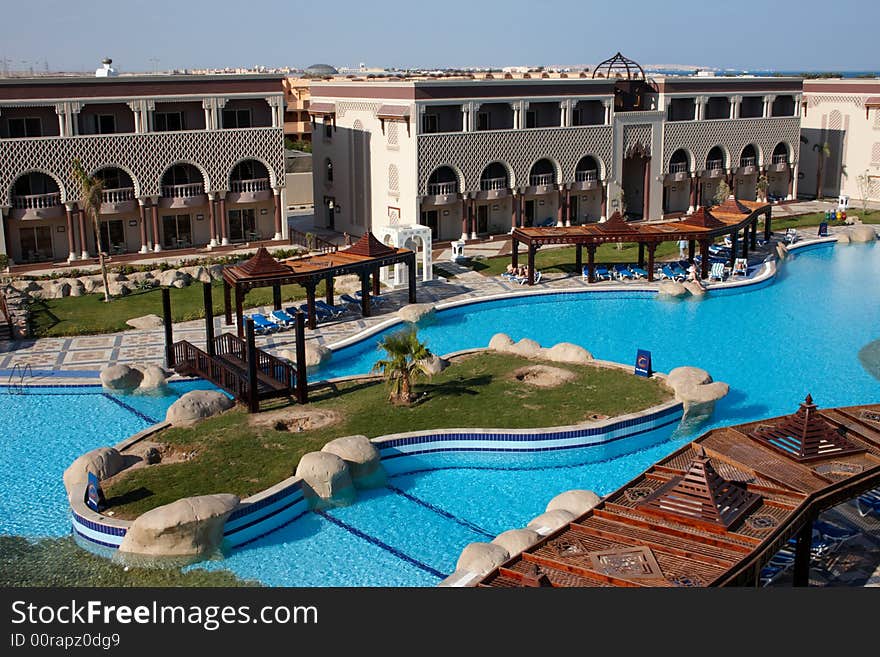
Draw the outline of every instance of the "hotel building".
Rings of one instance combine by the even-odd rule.
[[[802,87],[801,78],[646,77],[640,66],[618,54],[588,74],[497,74],[476,78],[320,81],[312,82],[309,112],[312,118],[316,225],[356,234],[386,226],[421,224],[431,228],[433,240],[473,239],[482,236],[507,233],[515,226],[576,224],[601,220],[622,209],[631,219],[662,219],[690,212],[698,205],[710,203],[721,180],[726,180],[739,198],[755,200],[759,175],[766,174],[772,198],[796,197]]]
[[[286,237],[283,138],[285,98],[281,75],[244,75],[9,78],[0,80],[0,250],[15,263],[83,260],[95,255],[99,244],[106,253],[145,253],[203,246],[221,246],[243,241],[280,240]],[[103,179],[104,187],[98,235],[79,204],[80,190],[72,172],[72,161],[78,158],[87,172]]]

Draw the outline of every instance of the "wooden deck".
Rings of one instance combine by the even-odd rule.
[[[880,404],[819,410],[808,396],[796,414],[710,431],[668,456],[602,500],[598,506],[485,576],[478,587],[686,586],[755,585],[762,567],[793,535],[806,542],[806,559],[812,522],[820,512],[880,485]]]

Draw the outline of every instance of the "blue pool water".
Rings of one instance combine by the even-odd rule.
[[[0,498],[0,533],[30,536],[62,536],[71,533],[62,478],[63,472],[76,457],[93,448],[111,445],[163,419],[169,405],[187,391],[198,389],[214,389],[211,384],[201,381],[172,383],[165,395],[143,394],[125,395],[105,393],[99,386],[79,387],[46,387],[26,389],[22,394],[10,394],[8,388],[0,387],[0,480],[2,487]]]
[[[580,344],[602,359],[633,363],[637,348],[652,350],[655,370],[666,371],[681,365],[697,365],[731,386],[731,393],[718,404],[711,423],[698,430],[792,412],[809,391],[821,406],[880,402],[880,382],[864,371],[857,358],[858,349],[880,336],[880,245],[809,249],[784,263],[774,283],[733,294],[711,294],[704,300],[659,302],[653,295],[561,295],[515,299],[465,306],[439,313],[435,323],[419,330],[435,354],[486,345],[495,332],[506,332],[516,340],[527,336],[547,346],[563,340]],[[309,513],[284,528],[208,566],[227,569],[270,585],[431,586],[453,570],[461,549],[469,542],[486,540],[504,530],[524,526],[557,492],[584,487],[606,495],[693,436],[681,435],[656,445],[628,444],[631,453],[612,459],[596,447],[555,452],[537,464],[533,456],[506,453],[468,455],[468,467],[463,467],[461,454],[422,455],[412,465],[413,472],[392,477],[387,488],[360,493],[355,506],[327,511],[324,515]],[[319,374],[325,377],[367,372],[377,356],[378,335],[339,351]]]

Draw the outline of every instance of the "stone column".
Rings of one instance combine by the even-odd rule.
[[[274,211],[274,224],[275,234],[272,239],[279,242],[282,238],[282,218],[281,195],[281,187],[273,187]]]
[[[789,200],[797,199],[798,189],[798,170],[799,172],[798,162],[794,162],[790,165],[791,177]]]
[[[226,210],[226,190],[217,192],[219,200],[220,217],[219,218],[221,241],[221,245],[224,246],[229,245],[228,232],[228,218]]]
[[[463,194],[462,196],[461,209],[461,221],[462,233],[459,241],[466,241],[468,238],[468,205],[467,196]]]
[[[611,114],[612,100],[608,99],[603,101],[604,111],[604,124],[608,126],[611,122]]]
[[[565,226],[570,228],[571,224],[571,193],[570,189],[567,189],[565,195]]]
[[[154,252],[161,252],[162,250],[159,226],[159,216],[158,209],[159,211],[158,201],[159,197],[152,197],[151,210],[153,234],[153,248]]]
[[[55,105],[55,110],[58,118],[59,132],[59,137],[65,137],[70,136],[67,129],[67,111],[65,103],[59,103]]]
[[[689,214],[693,213],[697,204],[696,197],[696,175],[692,174],[690,178],[690,183],[689,206],[687,212]]]
[[[557,218],[556,227],[563,227],[563,217],[565,198],[563,191],[563,186],[560,184],[557,196]]]
[[[519,198],[514,190],[511,195],[511,233],[518,226],[519,204]]]
[[[474,198],[469,201],[469,211],[471,234],[471,239],[477,239],[477,211],[475,202]]]
[[[78,216],[79,230],[81,246],[81,258],[84,260],[89,259],[90,255],[88,249],[88,234],[86,230],[85,212],[81,209],[77,211]]]
[[[66,226],[69,251],[68,262],[74,261],[77,259],[75,238],[74,227],[73,214],[75,211],[75,203],[65,203],[66,219],[67,226]]]
[[[645,160],[644,183],[643,196],[643,221],[647,220],[651,217],[649,211],[650,201],[651,166],[651,158],[647,157]]]
[[[600,184],[601,197],[600,220],[601,221],[607,220],[607,206],[608,190],[608,186],[607,182]]]
[[[212,192],[207,194],[208,198],[209,220],[209,226],[210,238],[208,248],[215,248],[218,244],[217,240],[216,217],[215,206],[216,194]]]
[[[139,222],[141,244],[139,253],[144,254],[148,253],[150,249],[147,233],[147,224],[148,222],[146,204],[147,198],[143,197],[138,198],[139,212]]]

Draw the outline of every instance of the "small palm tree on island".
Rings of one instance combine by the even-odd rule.
[[[96,242],[104,289],[104,301],[110,303],[108,274],[103,251],[101,247],[99,217],[104,188],[104,182],[101,178],[89,175],[83,167],[79,159],[73,159],[72,166],[74,179],[80,184],[81,190],[80,203],[84,211],[91,218],[96,238]],[[82,238],[85,245],[85,234]]]
[[[414,327],[388,335],[378,343],[378,348],[385,351],[386,358],[378,360],[373,367],[373,371],[381,373],[390,386],[389,401],[395,404],[409,405],[414,399],[412,389],[413,379],[420,374],[429,375],[424,362],[433,356],[424,343],[420,342]]]

